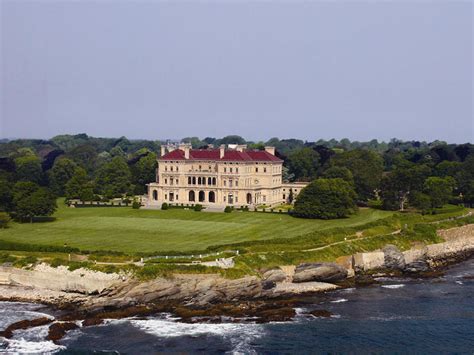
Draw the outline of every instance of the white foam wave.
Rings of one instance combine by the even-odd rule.
[[[339,291],[341,292],[348,293],[352,293],[357,289],[355,288],[346,288],[348,289],[343,289]]]
[[[331,301],[331,303],[341,303],[346,302],[349,300],[347,299],[342,298],[340,299],[339,299]]]
[[[52,341],[31,341],[21,338],[18,339],[12,339],[4,340],[7,345],[7,347],[3,350],[7,353],[35,354],[49,354],[57,352],[66,348],[63,346],[54,344]]]
[[[167,317],[169,318],[161,319],[156,318],[144,320],[132,319],[127,320],[133,325],[149,334],[164,338],[186,336],[196,337],[209,335],[222,337],[230,342],[233,348],[232,353],[254,353],[249,344],[254,340],[263,336],[264,332],[264,326],[259,324],[225,323],[216,324],[202,323],[192,323],[194,324],[176,322],[175,318]]]
[[[457,284],[462,285],[463,285],[463,282],[461,281],[456,281]]]
[[[380,287],[391,289],[397,289],[405,287],[405,285],[403,284],[395,284],[391,285],[383,285]]]

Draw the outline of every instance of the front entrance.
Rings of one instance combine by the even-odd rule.
[[[252,195],[249,193],[247,193],[246,198],[247,204],[252,204]]]
[[[169,193],[169,200],[170,202],[174,201],[174,193]]]
[[[205,200],[205,192],[203,191],[199,191],[199,202],[204,202]]]
[[[215,193],[214,191],[210,191],[209,193],[209,197],[208,201],[211,203],[215,203]]]
[[[189,196],[188,200],[191,202],[194,202],[195,200],[195,192],[191,190],[190,192],[189,190]]]

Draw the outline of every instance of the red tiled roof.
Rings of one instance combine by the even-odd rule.
[[[189,157],[190,160],[210,160],[233,161],[282,161],[279,158],[265,151],[253,150],[245,151],[241,152],[234,150],[225,150],[224,156],[221,160],[220,155],[220,149],[201,149],[195,150],[191,149]],[[184,160],[185,158],[183,150],[177,149],[167,153],[163,156],[158,159],[162,160]]]

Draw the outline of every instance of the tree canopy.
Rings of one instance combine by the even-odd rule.
[[[295,216],[305,218],[311,218],[330,219],[347,217],[356,210],[355,202],[356,194],[353,187],[346,181],[340,178],[328,179],[321,178],[314,181],[302,189],[296,200],[293,212]]]

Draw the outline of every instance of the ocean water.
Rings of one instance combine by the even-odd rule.
[[[47,352],[56,352],[60,354],[114,353],[140,354],[166,352],[191,353],[293,354],[298,353],[345,353],[358,354],[375,353],[404,354],[408,353],[427,354],[453,353],[474,354],[474,258],[452,267],[441,277],[431,279],[389,278],[380,278],[381,285],[341,290],[306,298],[304,306],[296,309],[297,315],[292,322],[263,324],[237,323],[210,324],[206,323],[186,324],[168,314],[162,314],[144,319],[132,319],[112,320],[103,325],[72,330],[58,346],[46,340],[47,326],[16,332],[12,340],[0,339],[0,352]],[[0,329],[19,319],[31,319],[46,314],[54,316],[54,312],[43,306],[20,303],[0,303]],[[329,318],[317,318],[306,313],[314,309],[329,310],[334,315]]]

